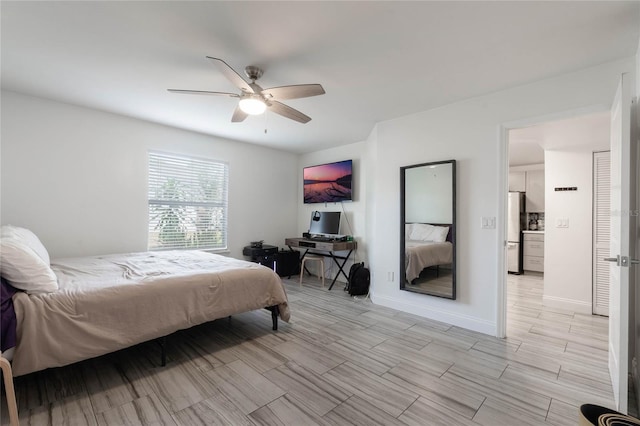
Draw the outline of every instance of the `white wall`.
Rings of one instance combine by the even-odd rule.
[[[502,125],[516,127],[518,122],[538,118],[542,121],[578,109],[608,108],[613,98],[620,72],[634,72],[634,58],[629,58],[537,82],[382,123],[377,125],[371,164],[366,165],[375,171],[375,198],[373,206],[375,222],[370,234],[374,242],[369,253],[372,272],[374,302],[467,328],[491,334],[497,334],[498,283],[504,273],[501,267],[504,256],[505,227],[503,183],[507,172],[503,157]],[[453,301],[399,290],[398,280],[388,281],[389,271],[399,275],[399,170],[402,165],[457,159],[457,300]],[[482,216],[497,217],[497,229],[480,229]]]
[[[9,92],[2,91],[1,219],[3,224],[12,224],[30,228],[39,236],[53,257],[62,257],[147,250],[147,153],[150,149],[222,160],[229,163],[229,250],[233,257],[242,258],[242,248],[251,241],[264,239],[266,243],[282,245],[285,237],[296,233],[298,173],[296,155],[234,141],[211,137],[112,114]]]
[[[355,261],[363,261],[368,262],[366,234],[366,221],[367,180],[364,176],[367,176],[367,143],[363,141],[334,148],[301,155],[299,159],[298,170],[298,232],[292,236],[302,236],[302,233],[308,231],[312,211],[338,211],[342,212],[340,232],[345,235],[352,235],[359,246],[343,269],[348,274],[350,265]],[[325,203],[303,204],[303,179],[302,175],[304,167],[350,159],[353,159],[353,201],[338,203]],[[332,278],[339,272],[338,267],[326,258],[325,263],[325,276]],[[316,274],[314,261],[309,267],[310,271]],[[349,252],[338,252],[337,255],[346,256]],[[344,277],[340,274],[338,281],[345,282]]]
[[[592,233],[593,153],[589,151],[574,152],[570,151],[547,151],[545,153],[545,239],[544,288],[543,301],[546,305],[588,314],[592,312]],[[569,228],[557,228],[556,223],[558,219],[568,220]],[[574,187],[578,187],[578,191],[555,191],[554,187]]]

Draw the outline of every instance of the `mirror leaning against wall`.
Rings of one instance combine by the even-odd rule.
[[[452,299],[456,299],[456,251],[455,242],[456,160],[444,161],[411,165],[400,168],[401,198],[400,267],[400,289],[423,294]]]

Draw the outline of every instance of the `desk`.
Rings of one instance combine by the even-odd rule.
[[[340,273],[348,280],[348,276],[343,269],[347,261],[353,250],[357,249],[357,245],[355,241],[339,241],[327,242],[310,239],[300,238],[286,238],[285,243],[291,251],[295,247],[305,250],[300,260],[310,251],[314,254],[332,258],[335,263],[340,269],[334,278],[329,288],[330,291],[335,283]],[[347,256],[338,256],[333,253],[337,251],[348,251]],[[342,263],[338,262],[342,259]]]

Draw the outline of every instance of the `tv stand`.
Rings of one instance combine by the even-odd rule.
[[[301,262],[307,253],[328,257],[331,257],[339,269],[332,282],[329,288],[330,291],[341,273],[348,282],[348,276],[344,269],[344,267],[351,254],[357,247],[356,241],[320,241],[304,238],[286,238],[285,243],[291,251],[295,248],[305,249],[300,259]],[[347,256],[338,256],[333,253],[340,251],[348,251]]]

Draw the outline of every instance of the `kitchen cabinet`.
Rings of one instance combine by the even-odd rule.
[[[544,234],[541,232],[523,231],[523,269],[526,271],[544,272]]]
[[[534,170],[526,172],[526,212],[545,212],[545,179],[544,170]]]
[[[526,172],[522,171],[516,172],[509,172],[509,192],[526,192]]]

